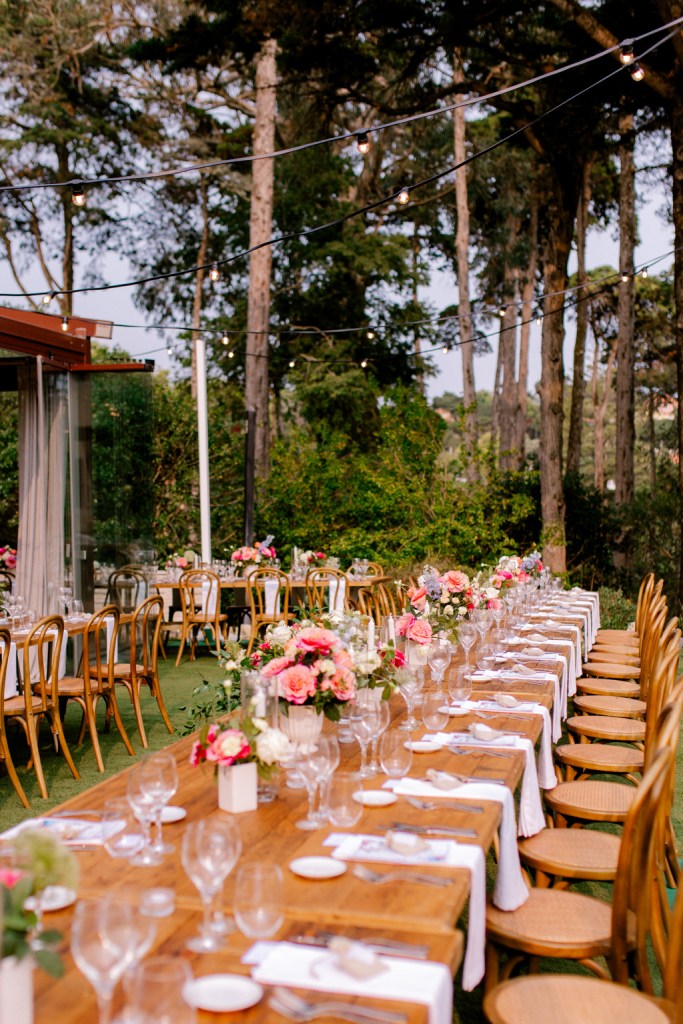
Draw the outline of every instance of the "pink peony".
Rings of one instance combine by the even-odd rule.
[[[18,869],[6,868],[0,868],[0,885],[10,890],[24,876],[24,872]]]
[[[517,578],[520,582],[524,582],[528,580],[530,578],[529,576],[524,570],[520,570],[520,571]]]
[[[324,656],[330,653],[332,649],[339,646],[339,641],[336,635],[331,631],[323,628],[315,627],[309,627],[300,630],[296,637],[295,643],[296,649],[311,653],[318,653]]]
[[[333,660],[336,667],[342,669],[353,670],[354,665],[353,660],[348,651],[343,649],[333,653]]]
[[[465,573],[452,570],[447,572],[439,578],[439,582],[443,584],[450,593],[459,593],[465,590],[469,584],[469,579]]]
[[[422,645],[427,644],[431,641],[433,633],[432,628],[429,622],[423,619],[415,619],[409,628],[407,635],[410,640]]]
[[[204,747],[200,741],[195,741],[192,746],[189,762],[191,766],[195,767],[202,763],[206,758],[206,752]]]
[[[187,568],[188,564],[187,559],[183,557],[176,558],[176,567],[181,568]]]
[[[426,586],[416,588],[411,587],[406,592],[412,606],[418,610],[423,610],[426,603]]]
[[[355,695],[356,690],[355,681],[355,677],[352,672],[342,669],[336,673],[332,678],[331,683],[332,690],[336,698],[340,700],[351,700]]]
[[[16,555],[10,554],[5,556],[5,565],[9,568],[15,568],[17,563]]]
[[[228,766],[245,759],[252,753],[247,737],[238,729],[228,729],[219,734],[213,741],[206,751],[206,759],[215,763]]]
[[[287,668],[289,668],[293,663],[289,657],[284,656],[275,658],[266,664],[261,671],[262,676],[266,678],[271,678],[277,675]]]
[[[278,676],[279,695],[292,704],[302,704],[316,692],[316,679],[310,668],[304,665],[298,664],[285,669]]]
[[[409,630],[414,622],[416,621],[415,616],[410,613],[406,613],[396,621],[396,633],[400,636],[407,636]]]

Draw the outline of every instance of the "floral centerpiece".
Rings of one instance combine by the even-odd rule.
[[[269,725],[266,720],[246,714],[239,721],[239,728],[223,728],[216,724],[206,724],[200,732],[199,737],[193,744],[190,756],[190,765],[197,766],[205,762],[224,767],[255,762],[259,776],[268,780],[276,770],[279,763],[291,753],[291,744],[282,731]]]
[[[49,974],[59,978],[63,973],[62,961],[55,949],[62,935],[55,931],[38,930],[39,918],[31,904],[50,885],[62,885],[73,890],[77,885],[78,867],[73,854],[56,837],[41,830],[26,829],[20,833],[11,844],[20,868],[0,868],[0,898],[2,902],[3,929],[0,933],[0,962],[13,956],[18,962],[29,956]]]
[[[235,569],[251,567],[252,566],[265,566],[272,565],[277,556],[276,550],[272,545],[273,535],[268,535],[263,542],[259,542],[253,546],[244,545],[232,552],[230,559],[231,563]]]
[[[382,689],[382,700],[388,700],[391,695],[400,683],[401,673],[405,671],[405,655],[397,649],[393,642],[381,643],[377,649],[370,647],[357,651],[354,656],[354,666],[357,678],[358,688]]]
[[[521,562],[523,572],[530,578],[539,578],[544,570],[541,553],[536,549],[523,558]]]
[[[298,560],[306,564],[311,567],[323,566],[327,558],[326,552],[320,551],[307,550],[298,553]]]
[[[188,568],[188,559],[176,552],[175,552],[167,557],[165,565],[167,569],[180,569],[184,570]]]
[[[0,546],[0,567],[3,567],[7,569],[14,570],[16,567],[17,560],[16,556],[17,554],[16,549],[12,548],[8,545]]]
[[[291,629],[291,637],[285,642],[282,655],[269,660],[260,669],[262,677],[269,680],[284,712],[288,713],[290,706],[311,706],[331,720],[338,721],[340,713],[340,707],[355,696],[356,686],[353,657],[344,647],[340,638],[331,630],[313,625],[295,625]]]

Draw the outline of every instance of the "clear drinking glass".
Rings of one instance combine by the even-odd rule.
[[[379,772],[378,755],[378,747],[381,736],[386,730],[390,723],[390,713],[388,701],[382,700],[378,703],[379,715],[379,722],[378,731],[372,740],[371,749],[370,768],[375,775]]]
[[[178,788],[178,775],[176,761],[172,754],[163,751],[146,758],[141,764],[141,770],[140,784],[154,799],[155,813],[154,817],[155,835],[149,847],[153,854],[162,855],[174,851],[175,845],[164,842],[162,831],[162,816],[164,807],[169,803]]]
[[[472,691],[472,682],[468,665],[458,665],[452,671],[449,680],[449,694],[453,703],[457,705],[470,698]]]
[[[449,717],[447,708],[444,704],[444,695],[439,691],[424,695],[422,702],[422,718],[424,723],[427,728],[433,731],[438,731],[442,729],[447,725]]]
[[[223,946],[223,939],[212,927],[211,907],[215,897],[222,889],[226,879],[238,861],[242,848],[239,825],[233,817],[221,816],[220,819],[205,819],[188,825],[183,836],[181,859],[184,870],[199,892],[203,908],[203,920],[200,934],[188,940],[187,947],[196,953],[213,952]]]
[[[476,666],[481,672],[489,671],[493,668],[495,653],[493,646],[489,643],[480,643],[476,653]]]
[[[136,956],[137,944],[135,938],[134,909],[128,904],[123,902],[115,903],[108,900],[96,901],[78,901],[74,913],[71,931],[71,951],[76,965],[92,984],[97,998],[100,1024],[110,1024],[113,994],[117,983]]]
[[[195,1024],[196,1012],[184,999],[185,986],[193,979],[189,965],[178,956],[161,956],[148,959],[137,966],[128,989],[127,1010],[131,1018],[140,1024]]]
[[[442,682],[446,671],[451,660],[452,652],[451,644],[447,639],[439,638],[434,638],[429,648],[428,663],[431,670],[433,680],[438,690],[441,688]]]
[[[330,756],[325,768],[321,773],[319,784],[319,803],[317,815],[322,825],[326,825],[328,818],[328,813],[327,804],[329,784],[334,772],[337,770],[340,762],[340,752],[338,739],[336,735],[329,735],[324,737],[325,741],[329,744],[329,750]]]
[[[359,774],[361,778],[371,777],[375,772],[367,765],[367,751],[368,745],[375,736],[379,734],[380,714],[378,704],[373,701],[367,703],[355,701],[349,710],[349,726],[354,737],[357,741],[361,750],[361,765]]]
[[[129,859],[134,857],[143,850],[145,843],[145,838],[139,822],[135,816],[128,801],[123,798],[118,798],[106,802],[103,809],[102,824],[105,850],[111,857]]]
[[[423,679],[420,673],[409,670],[402,670],[400,675],[399,684],[399,690],[406,703],[408,714],[407,719],[398,727],[405,731],[411,732],[420,726],[414,714],[414,710],[415,704],[423,687]]]
[[[245,936],[252,938],[266,938],[275,934],[284,920],[284,885],[282,869],[279,865],[265,862],[255,862],[240,866],[237,872],[235,882],[234,915],[238,927]]]
[[[477,639],[478,631],[472,623],[466,622],[462,622],[459,627],[458,635],[458,639],[465,652],[467,669],[469,670],[470,660],[470,651]]]
[[[358,772],[336,772],[330,782],[328,797],[328,814],[330,823],[337,828],[348,828],[357,823],[363,813],[363,805],[354,799],[354,795],[362,790],[362,780]]]
[[[130,807],[143,828],[144,845],[141,851],[132,858],[131,863],[137,866],[156,866],[163,862],[161,856],[152,852],[150,830],[158,809],[158,795],[153,788],[146,788],[144,769],[146,762],[142,761],[131,768],[127,786],[127,797]]]
[[[308,795],[308,809],[306,817],[295,822],[297,827],[306,830],[312,830],[322,827],[324,823],[315,806],[317,793],[320,787],[321,781],[327,774],[334,757],[333,749],[327,737],[319,736],[314,745],[306,745],[306,752],[300,749],[297,761],[297,769],[304,781]]]
[[[379,747],[380,764],[384,773],[391,778],[403,778],[411,768],[413,757],[412,749],[406,745],[406,739],[404,733],[398,729],[391,728],[386,730],[382,736]]]

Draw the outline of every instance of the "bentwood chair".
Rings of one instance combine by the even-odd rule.
[[[140,602],[146,597],[148,584],[144,573],[141,569],[132,565],[119,568],[109,575],[105,604],[112,604],[117,606],[121,614],[131,614]]]
[[[56,615],[43,618],[32,627],[23,645],[22,694],[4,701],[4,720],[17,723],[23,730],[27,740],[41,795],[47,799],[48,793],[44,777],[38,739],[38,729],[43,717],[49,722],[56,748],[61,749],[75,779],[80,779],[64,736],[59,705],[58,681],[60,657],[64,635],[64,623],[61,616]]]
[[[282,621],[289,622],[290,585],[288,576],[276,568],[262,568],[252,572],[247,581],[247,587],[250,612],[250,636],[246,653],[248,657],[251,653],[260,631],[264,626]]]
[[[306,575],[306,591],[308,608],[310,613],[319,615],[336,610],[342,607],[344,611],[348,610],[349,604],[349,583],[346,573],[339,569],[325,568],[311,568]]]
[[[487,947],[485,989],[488,994],[525,961],[533,970],[539,957],[568,959],[580,962],[599,978],[612,978],[625,984],[631,979],[643,980],[649,976],[648,942],[661,946],[661,935],[668,930],[660,918],[664,908],[660,897],[664,839],[670,776],[673,768],[674,752],[669,748],[658,753],[644,776],[624,825],[614,886],[612,904],[577,892],[548,888],[531,888],[526,902],[515,911],[502,911],[490,904],[487,909]],[[604,957],[610,963],[609,973],[597,960]],[[501,953],[507,957],[501,968]]]
[[[15,580],[14,574],[9,570],[5,568],[0,568],[0,605],[2,602],[2,597],[3,593],[8,594],[12,593]]]
[[[148,744],[143,720],[140,696],[141,687],[145,684],[156,701],[163,720],[170,734],[174,732],[164,702],[158,672],[158,655],[160,647],[160,634],[163,618],[163,599],[159,596],[152,596],[143,601],[135,611],[131,627],[130,657],[128,663],[114,663],[114,684],[125,687],[132,702],[143,747],[147,748]]]
[[[16,772],[12,758],[5,727],[5,713],[4,709],[5,701],[12,698],[5,698],[5,686],[9,660],[12,654],[11,645],[11,639],[9,630],[3,627],[0,631],[0,761],[4,761],[11,781],[23,805],[29,809],[30,804]]]
[[[227,622],[227,615],[221,613],[220,608],[221,600],[220,577],[208,569],[192,569],[184,572],[180,577],[179,586],[183,618],[181,635],[176,662],[176,667],[180,663],[186,643],[190,643],[190,660],[194,660],[198,637],[200,630],[206,635],[207,629],[213,634],[215,649],[219,653],[221,637]]]
[[[58,698],[74,701],[82,710],[83,718],[78,743],[82,743],[87,729],[90,735],[98,770],[104,772],[104,764],[97,731],[96,712],[98,700],[104,700],[107,711],[106,720],[107,726],[112,715],[126,749],[132,757],[135,753],[121,719],[116,697],[114,681],[114,661],[120,613],[115,605],[107,605],[90,617],[83,634],[83,676],[64,676],[58,683]]]

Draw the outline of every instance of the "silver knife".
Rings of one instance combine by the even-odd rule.
[[[413,825],[409,823],[393,822],[391,826],[394,830],[412,832],[422,835],[433,835],[458,836],[476,838],[477,834],[476,830],[470,828],[453,826],[427,826]]]
[[[373,952],[383,955],[394,956],[401,956],[424,960],[428,959],[429,947],[423,945],[413,944],[387,939],[376,938],[372,940],[360,939],[354,939]],[[334,933],[320,932],[313,935],[299,935],[287,937],[284,941],[321,948],[327,948],[331,939],[338,937]]]

